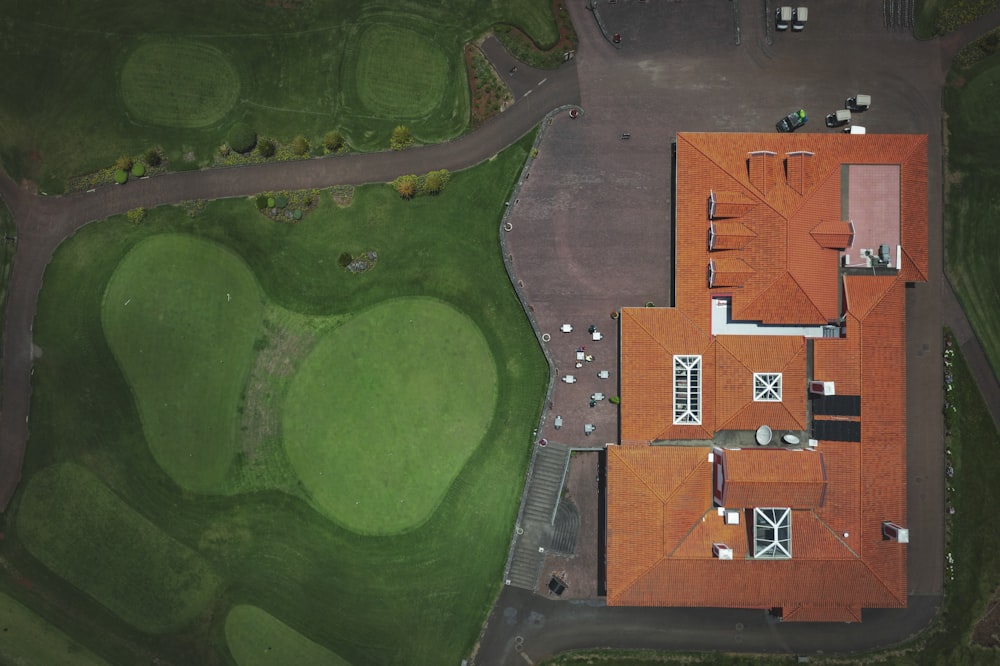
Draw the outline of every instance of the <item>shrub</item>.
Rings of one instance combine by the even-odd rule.
[[[288,204],[288,200],[286,196],[280,195],[273,200],[275,201],[274,206],[280,209],[286,208]]]
[[[351,264],[353,260],[352,254],[348,252],[343,252],[338,259],[338,264],[343,268],[345,268]]]
[[[413,139],[412,135],[407,127],[401,125],[394,128],[390,142],[390,145],[393,150],[402,150],[413,145]]]
[[[116,169],[114,172],[114,179],[115,183],[120,185],[126,183],[128,179],[128,172],[122,169]]]
[[[130,222],[135,225],[139,225],[145,218],[146,214],[146,210],[141,207],[128,210],[127,217]]]
[[[267,200],[267,207],[271,208],[275,207],[276,202],[274,197],[268,197]]]
[[[538,157],[539,153],[538,149],[533,147],[530,151],[530,156],[532,159],[536,159]]]
[[[257,151],[260,156],[264,158],[270,158],[275,154],[276,148],[274,141],[267,138],[261,138],[257,144]]]
[[[621,401],[619,396],[613,396],[609,398],[609,402],[616,405],[620,404]]]
[[[445,187],[450,179],[450,175],[447,170],[443,169],[442,170],[429,172],[424,178],[424,190],[427,194],[436,195],[440,193]]]
[[[259,194],[256,198],[255,202],[258,209],[262,210],[268,207],[268,202],[269,200],[267,196],[263,194]]]
[[[131,176],[138,178],[144,176],[146,171],[144,165],[139,162],[135,162],[131,168]]]
[[[133,160],[130,156],[122,155],[117,159],[115,164],[116,168],[124,171],[128,171],[132,168],[133,164]]]
[[[143,159],[148,166],[155,167],[160,165],[162,161],[162,157],[159,148],[154,148],[147,149],[143,155]]]
[[[257,134],[250,126],[242,122],[233,125],[230,129],[227,138],[227,143],[232,150],[241,153],[246,153],[253,149],[257,141]]]
[[[397,178],[393,183],[394,188],[403,199],[412,199],[417,193],[418,178],[414,175],[405,175]]]
[[[310,146],[308,140],[302,135],[298,135],[293,140],[291,145],[293,153],[298,156],[305,155],[309,150]]]
[[[338,152],[344,145],[345,141],[343,135],[338,131],[334,130],[326,133],[323,138],[323,147],[329,152]]]
[[[302,213],[301,209],[295,209],[293,212],[293,218],[297,221],[302,219]]]

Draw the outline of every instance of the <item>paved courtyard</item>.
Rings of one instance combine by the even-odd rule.
[[[944,70],[940,44],[917,42],[905,32],[887,31],[882,22],[882,3],[836,0],[814,8],[805,31],[774,33],[767,19],[774,9],[764,1],[654,2],[601,0],[597,8],[609,32],[622,34],[620,49],[606,41],[585,4],[568,4],[581,39],[577,62],[583,114],[575,120],[563,113],[550,124],[510,217],[514,230],[507,236],[514,269],[558,370],[557,377],[575,373],[579,381],[570,385],[557,379],[542,436],[573,447],[617,440],[617,411],[608,403],[589,408],[589,395],[604,388],[593,371],[610,367],[612,384],[617,388],[617,328],[608,315],[620,306],[669,305],[671,292],[671,140],[678,131],[774,132],[774,122],[792,110],[804,108],[812,119],[801,132],[833,132],[822,124],[824,115],[842,107],[845,98],[861,91],[873,95],[872,109],[856,118],[872,133],[926,133],[929,137],[930,281],[907,290],[907,333],[909,525],[912,535],[924,535],[909,548],[909,585],[912,603],[942,594],[944,473],[941,409],[942,278],[940,87]],[[575,350],[585,345],[596,361],[576,369]],[[605,336],[599,343],[587,341],[587,327],[593,323]],[[548,652],[525,641],[522,652],[537,656]],[[581,425],[593,422],[599,429],[587,440]],[[563,429],[554,430],[554,416],[563,416]],[[573,333],[559,332],[565,322],[573,325]],[[511,590],[511,600],[524,593]]]

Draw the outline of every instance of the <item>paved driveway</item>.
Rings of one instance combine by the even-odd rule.
[[[940,88],[944,73],[941,47],[883,27],[881,2],[834,0],[813,9],[805,32],[770,33],[764,1],[683,3],[620,0],[614,6],[603,0],[597,7],[610,32],[623,35],[620,50],[608,43],[583,5],[568,5],[582,40],[577,56],[583,115],[575,121],[560,115],[549,129],[511,219],[515,229],[509,236],[514,268],[542,331],[551,334],[550,349],[562,375],[578,343],[575,331],[594,321],[604,330],[608,311],[620,305],[669,304],[672,253],[669,224],[671,168],[670,141],[678,131],[774,131],[774,122],[793,109],[805,108],[812,118],[803,132],[829,132],[822,119],[857,91],[873,94],[873,108],[858,119],[874,133],[927,133],[929,138],[930,281],[907,291],[909,526],[914,539],[909,548],[910,609],[866,611],[864,624],[851,627],[768,625],[761,613],[735,610],[615,609],[556,602],[505,588],[483,638],[477,664],[514,664],[573,648],[625,645],[674,649],[746,649],[766,651],[849,651],[901,641],[930,622],[943,589],[944,498],[941,371],[942,297],[948,287],[942,279],[941,130]],[[591,389],[557,382],[550,415],[580,408]],[[559,442],[586,444],[575,420],[570,431],[555,432],[547,422],[543,434]],[[562,336],[557,327],[568,321],[577,329]],[[605,410],[596,413],[616,425],[616,414]]]

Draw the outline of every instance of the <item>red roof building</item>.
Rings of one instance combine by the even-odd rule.
[[[675,252],[675,307],[621,310],[621,444],[607,451],[607,600],[609,605],[742,607],[774,610],[786,621],[861,621],[862,608],[905,607],[907,602],[905,284],[927,278],[927,145],[925,136],[816,134],[681,134],[676,139]]]

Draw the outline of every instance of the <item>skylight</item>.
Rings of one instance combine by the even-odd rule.
[[[753,397],[754,401],[769,402],[780,402],[782,399],[782,373],[754,373],[753,379],[754,387],[754,392]]]
[[[696,425],[701,424],[701,387],[700,383],[701,355],[675,355],[673,359],[674,363],[674,383],[673,387],[674,409],[674,416],[673,423],[677,425],[691,424]]]
[[[791,559],[791,510],[787,508],[754,508],[754,557],[762,559]]]

